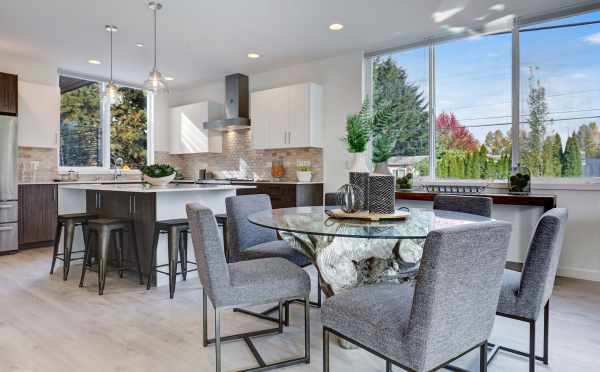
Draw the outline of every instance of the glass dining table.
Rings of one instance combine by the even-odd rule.
[[[314,206],[268,210],[252,214],[248,218],[251,223],[266,228],[277,230],[282,238],[308,257],[318,270],[323,292],[328,297],[349,288],[388,281],[401,281],[414,275],[418,269],[423,250],[425,239],[430,231],[451,226],[493,221],[492,219],[475,215],[448,211],[411,208],[406,219],[373,221],[331,218],[326,212],[336,207]]]

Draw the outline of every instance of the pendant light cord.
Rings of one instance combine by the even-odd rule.
[[[157,66],[157,8],[155,8],[154,11],[154,70],[156,70]]]
[[[109,30],[110,48],[110,81],[112,84],[113,80],[113,34],[114,26],[111,25]]]

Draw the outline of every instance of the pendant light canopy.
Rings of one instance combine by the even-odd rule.
[[[145,83],[145,88],[155,93],[168,93],[168,87],[164,78],[160,71],[158,71],[157,66],[157,12],[162,8],[162,4],[158,2],[154,1],[150,1],[148,4],[149,9],[153,11],[154,19],[154,65],[152,70],[150,73],[148,78]]]
[[[121,101],[121,95],[118,87],[113,81],[113,34],[118,31],[118,27],[114,25],[106,25],[105,29],[109,35],[109,45],[110,67],[110,75],[109,80],[105,88],[104,96],[108,98],[111,104],[115,104]]]

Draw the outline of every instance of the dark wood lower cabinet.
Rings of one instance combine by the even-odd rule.
[[[23,249],[49,246],[53,244],[57,221],[58,209],[58,197],[56,185],[19,185],[18,193],[19,201],[19,248]]]
[[[266,194],[270,196],[273,209],[309,206],[314,206],[323,205],[323,183],[304,184],[276,183],[239,183],[239,185],[246,185],[255,186],[255,189],[243,189],[237,190],[237,195]]]

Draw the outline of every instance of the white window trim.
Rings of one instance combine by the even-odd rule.
[[[111,123],[110,104],[107,97],[103,97],[101,102],[102,150],[102,162],[103,166],[98,167],[90,166],[83,166],[79,167],[73,166],[60,166],[60,153],[61,149],[60,142],[60,132],[57,150],[57,164],[58,174],[65,174],[70,171],[74,171],[83,174],[111,174],[115,172],[115,168],[111,168],[110,155],[110,127]],[[153,92],[147,92],[146,110],[147,124],[147,143],[146,164],[150,165],[154,164],[154,109],[155,98]],[[102,94],[106,86],[106,80],[92,76],[59,70],[58,74],[64,76],[83,79],[100,83],[100,89]],[[137,175],[142,173],[136,169],[130,170],[121,170],[122,174],[131,175]],[[141,87],[131,84],[119,82],[117,85],[135,89],[144,90]]]
[[[429,164],[429,176],[421,178],[421,183],[449,183],[463,185],[477,185],[486,184],[492,188],[506,188],[506,183],[502,181],[442,179],[436,178],[435,136],[435,48],[439,43],[462,39],[473,35],[466,32],[466,34],[444,34],[421,41],[397,47],[365,53],[364,58],[364,64],[371,67],[365,69],[367,75],[364,80],[369,83],[363,84],[363,96],[368,96],[372,103],[373,88],[372,79],[373,70],[372,65],[373,59],[379,56],[419,48],[427,48],[429,56],[428,60],[429,98],[429,141],[430,145]],[[513,134],[512,159],[512,166],[516,166],[520,158],[520,148],[518,141],[520,114],[520,29],[527,26],[550,20],[568,17],[588,12],[600,10],[600,3],[596,1],[591,1],[581,5],[564,8],[554,12],[526,17],[514,18],[512,26],[508,29],[488,30],[482,31],[483,35],[506,31],[512,34],[511,50],[512,55],[511,92],[512,99],[511,110]],[[533,178],[532,188],[543,190],[567,190],[600,191],[600,177],[554,178],[557,182],[547,181],[549,177],[544,177],[542,182],[535,182],[537,178]]]

